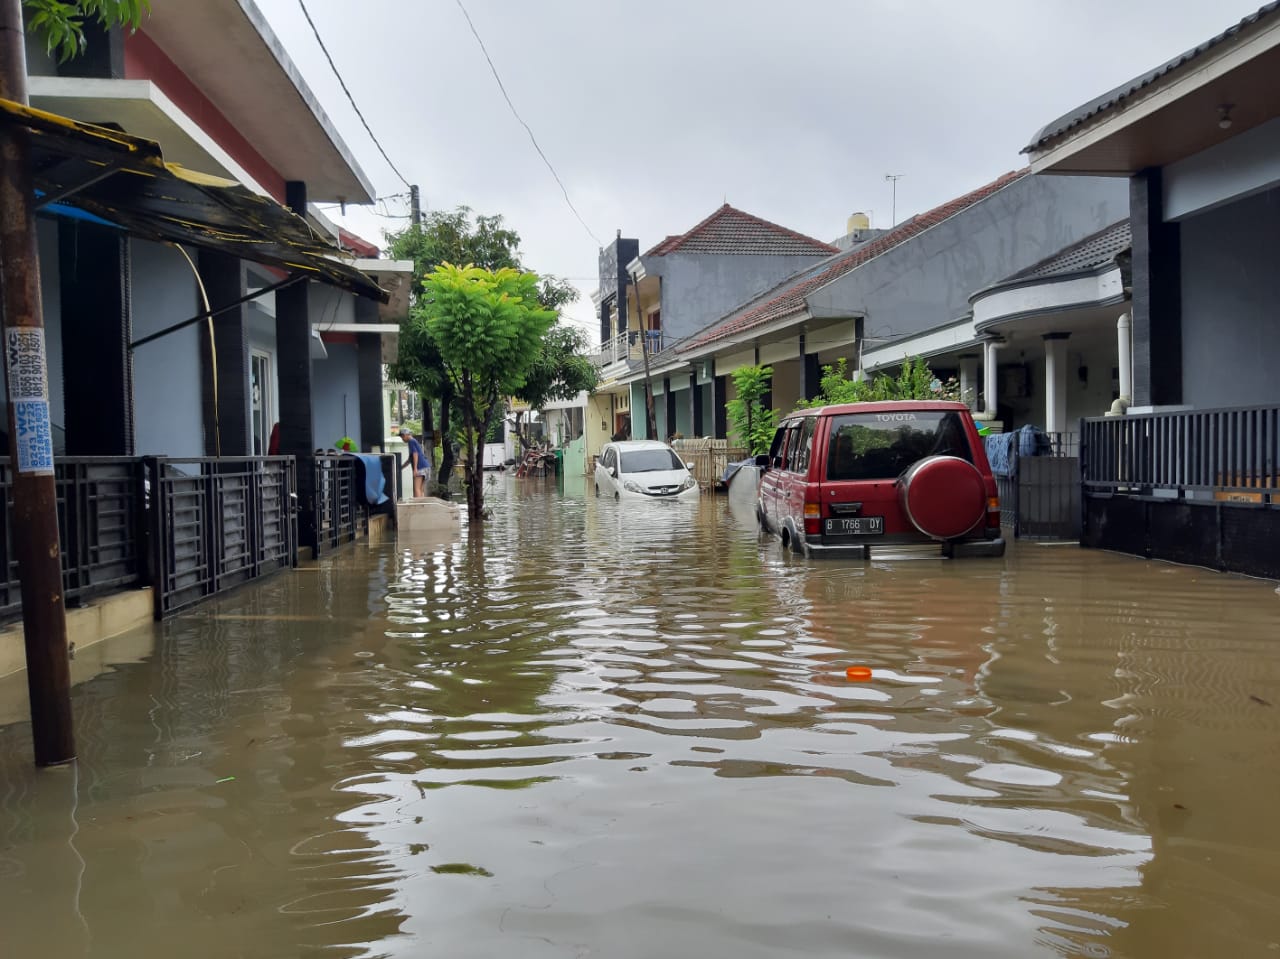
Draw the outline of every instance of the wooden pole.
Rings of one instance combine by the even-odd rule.
[[[29,133],[12,124],[0,132],[0,289],[3,299],[4,364],[9,408],[10,470],[13,493],[12,537],[18,562],[35,762],[42,767],[74,761],[75,753],[70,695],[70,672],[62,578],[37,243]],[[0,0],[0,97],[27,105],[26,65],[21,0]]]

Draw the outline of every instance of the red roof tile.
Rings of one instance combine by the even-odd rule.
[[[839,251],[836,247],[737,209],[726,203],[709,216],[684,234],[667,237],[643,255],[648,256],[660,256],[675,252],[714,254],[779,255],[805,255],[824,256]]]
[[[864,264],[964,210],[1027,175],[1029,168],[1005,174],[991,183],[908,220],[882,235],[845,253],[832,257],[801,274],[786,281],[727,315],[721,321],[677,347],[677,352],[684,353],[732,335],[802,311],[805,307],[805,297]]]

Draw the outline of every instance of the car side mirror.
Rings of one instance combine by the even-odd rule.
[[[686,467],[691,473],[694,469],[694,464],[691,460],[684,463],[685,468]]]
[[[769,454],[760,454],[754,457],[754,465],[762,469],[768,469],[771,464]]]
[[[616,467],[611,466],[607,469],[610,476],[616,479],[618,475],[618,472]]]

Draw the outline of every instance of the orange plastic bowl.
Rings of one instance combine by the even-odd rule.
[[[872,669],[866,666],[851,666],[846,669],[846,676],[849,681],[867,681],[873,678]]]

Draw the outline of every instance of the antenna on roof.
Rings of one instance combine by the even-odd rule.
[[[891,230],[896,224],[896,182],[905,175],[899,174],[885,174],[885,180],[891,182],[892,186],[891,215]]]

